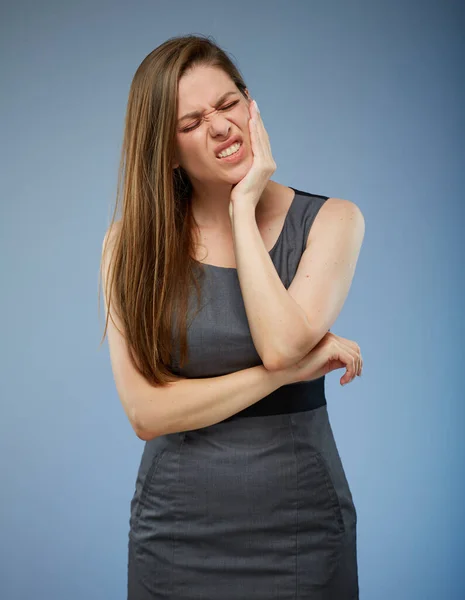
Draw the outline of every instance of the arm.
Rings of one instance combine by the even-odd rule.
[[[112,371],[118,395],[128,419],[139,438],[145,440],[170,433],[194,429],[211,425],[221,421],[253,404],[282,386],[294,382],[294,372],[286,370],[271,372],[260,365],[222,376],[209,378],[185,379],[177,377],[165,387],[152,385],[133,367],[124,333],[124,326],[116,311],[111,306],[109,316],[106,289],[110,261],[106,257],[111,256],[112,242],[106,247],[107,234],[104,241],[102,251],[103,282],[105,313],[108,318],[107,334]]]
[[[265,369],[263,365],[253,367],[222,376],[197,379],[181,379],[170,384],[165,388],[157,388],[146,384],[135,390],[130,403],[137,403],[137,413],[139,417],[137,436],[147,441],[161,435],[206,427],[217,423],[237,413],[260,400],[282,386],[292,382],[291,374],[285,370],[272,372]]]
[[[176,432],[196,429],[217,423],[248,407],[282,386],[293,382],[293,372],[289,370],[269,371],[260,365],[217,377],[193,379],[176,378],[165,387],[152,385],[134,368],[131,362],[126,340],[123,334],[123,326],[117,315],[111,315],[118,326],[118,330],[111,318],[108,322],[108,340],[112,370],[119,398],[130,422],[138,437],[146,441],[158,436]]]
[[[248,407],[280,387],[291,383],[314,380],[340,368],[346,368],[346,373],[341,380],[341,385],[350,382],[357,375],[361,375],[363,364],[359,346],[353,342],[332,334],[324,335],[324,340],[295,365],[279,371],[268,371],[261,365],[222,376],[204,379],[182,379],[170,384],[166,391],[145,384],[134,397],[140,406],[137,411],[142,417],[138,434],[141,439],[149,440],[157,436],[209,426],[219,422]]]
[[[237,269],[250,329],[257,351],[267,369],[281,369],[295,364],[315,346],[331,328],[338,316],[348,294],[353,277],[364,234],[364,220],[360,209],[352,202],[330,197],[320,209],[312,225],[305,250],[300,261],[298,269],[290,287],[286,290],[264,245],[256,223],[254,211],[247,206],[235,207],[232,219]]]

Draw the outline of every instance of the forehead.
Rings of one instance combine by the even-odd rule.
[[[178,85],[178,111],[180,115],[190,111],[199,110],[214,105],[219,96],[229,91],[238,91],[234,83],[229,76],[223,70],[214,67],[198,66],[185,73],[181,78]]]

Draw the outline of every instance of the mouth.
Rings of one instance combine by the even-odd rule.
[[[244,145],[242,141],[237,141],[216,156],[217,160],[228,163],[236,163],[240,161],[244,157],[245,151]]]

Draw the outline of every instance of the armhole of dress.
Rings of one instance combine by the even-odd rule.
[[[305,250],[312,225],[322,205],[331,197],[322,195],[308,193],[298,190],[294,190],[299,194],[308,197],[308,202],[304,208],[303,221],[303,227],[302,254]]]

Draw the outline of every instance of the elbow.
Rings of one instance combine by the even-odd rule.
[[[132,421],[133,428],[138,438],[144,441],[150,441],[155,438],[165,433],[162,429],[157,426],[156,431],[154,427],[153,419],[150,419],[150,425],[146,419],[140,416]]]
[[[308,330],[308,333],[302,341],[299,347],[294,347],[289,344],[280,352],[276,352],[265,361],[262,362],[268,371],[276,371],[285,369],[293,366],[310,353],[326,334],[326,332],[317,332],[312,330]]]
[[[150,441],[154,438],[183,430],[177,426],[179,425],[174,414],[170,414],[167,405],[168,403],[163,400],[163,395],[158,394],[154,395],[153,386],[145,387],[137,394],[137,401],[133,394],[132,401],[127,400],[126,405],[131,407],[128,416],[134,431],[139,439],[146,441]],[[187,378],[181,377],[175,377],[176,382]],[[166,387],[173,385],[173,382],[169,382]]]
[[[133,428],[138,438],[144,441],[150,441],[156,437],[158,437],[160,434],[149,430],[140,425],[136,425],[138,426],[133,425]]]
[[[303,353],[302,352],[291,354],[288,352],[286,353],[276,353],[272,356],[268,357],[263,363],[264,367],[269,371],[277,371],[286,369],[293,366],[307,354],[307,352]]]
[[[267,359],[262,361],[263,365],[267,371],[277,371],[282,369],[283,368],[281,365],[281,360],[276,358],[274,359]]]
[[[158,436],[159,434],[153,431],[151,428],[147,427],[145,420],[141,415],[136,413],[134,408],[129,416],[130,423],[137,437],[143,441],[149,441]]]
[[[150,441],[155,438],[182,430],[173,425],[172,420],[167,420],[166,415],[161,416],[161,414],[154,415],[154,411],[152,409],[146,418],[140,415],[131,421],[133,428],[138,438],[144,441]]]
[[[149,441],[155,437],[157,436],[151,435],[145,430],[140,427],[133,427],[134,430],[138,438],[143,441]]]

